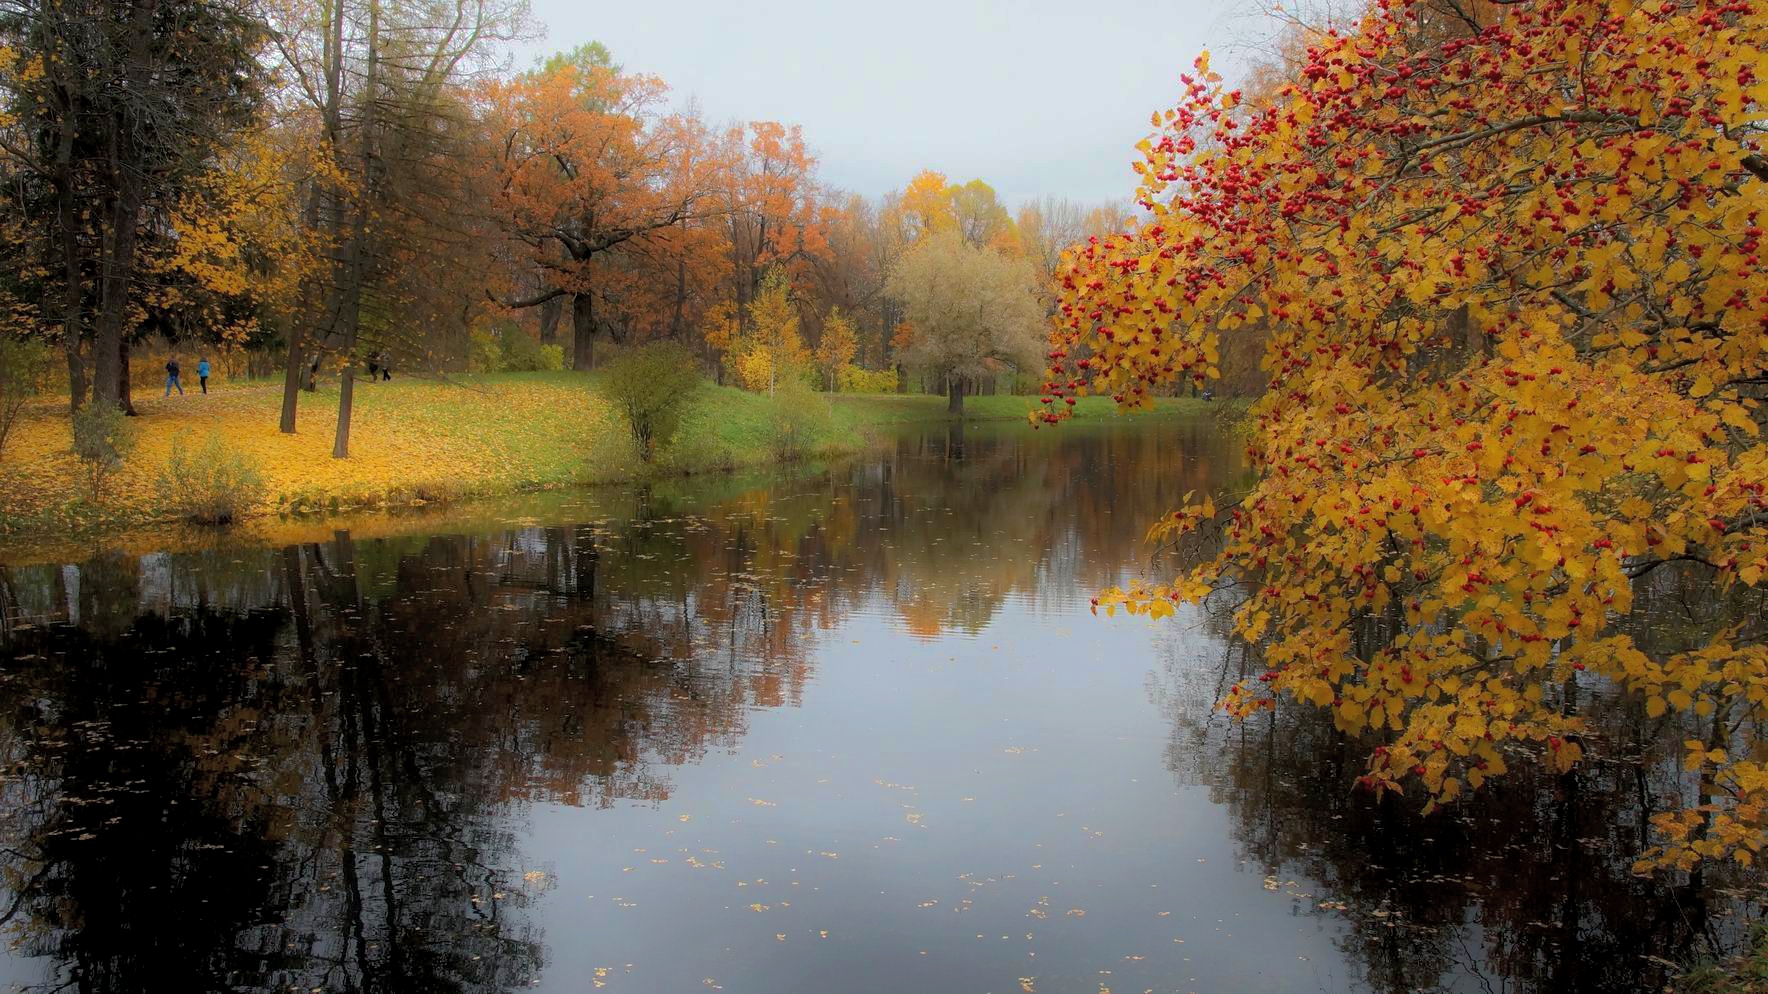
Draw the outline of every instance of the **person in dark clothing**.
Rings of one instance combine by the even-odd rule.
[[[169,359],[165,367],[167,374],[165,396],[169,397],[175,387],[180,395],[184,394],[180,381],[180,367],[175,357]]]
[[[207,394],[207,383],[210,373],[210,364],[206,358],[200,358],[197,369],[199,377],[199,384],[203,394]]]

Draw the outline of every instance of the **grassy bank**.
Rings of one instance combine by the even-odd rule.
[[[1665,989],[1676,994],[1768,994],[1768,929],[1757,925],[1748,948],[1729,960],[1702,966],[1677,978]]]
[[[331,459],[337,401],[335,388],[302,394],[296,434],[279,433],[280,385],[263,382],[240,385],[211,383],[212,393],[165,397],[143,390],[135,400],[140,416],[129,420],[136,445],[96,502],[74,454],[65,410],[49,399],[34,407],[17,429],[0,462],[0,533],[16,536],[137,526],[169,519],[155,484],[179,435],[197,444],[213,434],[257,464],[266,479],[266,499],[256,512],[294,514],[395,506],[631,480],[650,474],[690,474],[764,464],[778,459],[776,406],[768,397],[710,385],[697,395],[678,442],[651,467],[638,459],[621,417],[602,394],[597,376],[565,372],[466,376],[448,383],[407,379],[357,384],[349,460]],[[944,398],[916,395],[828,395],[827,415],[810,426],[797,455],[825,457],[860,451],[890,426],[946,420]],[[1023,420],[1036,398],[998,396],[967,398],[965,420]],[[1110,403],[1090,398],[1079,407],[1081,417],[1113,416]],[[1194,401],[1164,402],[1162,416],[1203,408]]]

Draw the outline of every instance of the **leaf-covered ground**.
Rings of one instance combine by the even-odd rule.
[[[176,438],[183,432],[194,447],[214,433],[259,465],[268,486],[262,512],[304,512],[397,505],[636,479],[647,472],[692,473],[773,461],[775,408],[767,397],[726,387],[707,387],[697,395],[677,445],[649,469],[638,460],[620,416],[598,390],[598,377],[563,372],[464,376],[445,382],[407,378],[356,384],[349,459],[332,459],[337,407],[336,387],[301,395],[296,434],[279,432],[280,382],[211,383],[211,393],[162,396],[158,389],[137,389],[131,427],[136,443],[126,463],[106,483],[96,503],[71,447],[69,423],[61,403],[47,399],[33,407],[0,454],[0,531],[24,535],[138,525],[167,518],[156,483]],[[943,398],[917,395],[833,395],[828,418],[810,434],[807,455],[825,456],[860,450],[879,426],[944,418]],[[969,397],[965,416],[970,419],[1024,418],[1035,397]]]

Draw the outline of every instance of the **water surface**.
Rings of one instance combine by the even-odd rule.
[[[10,944],[0,981],[30,991],[690,992],[1634,991],[1661,983],[1663,965],[1734,942],[1758,884],[1748,877],[1638,878],[1627,872],[1650,813],[1687,786],[1676,774],[1674,733],[1611,701],[1599,723],[1614,759],[1559,778],[1520,771],[1472,801],[1425,819],[1404,801],[1376,804],[1349,789],[1367,745],[1342,742],[1319,713],[1295,708],[1240,726],[1214,715],[1211,704],[1249,659],[1219,616],[1194,610],[1159,624],[1091,617],[1088,597],[1145,564],[1145,525],[1192,490],[1221,490],[1243,480],[1237,446],[1209,420],[1040,431],[1009,426],[912,432],[883,452],[832,468],[488,505],[427,521],[421,534],[130,556],[0,569],[0,910]]]

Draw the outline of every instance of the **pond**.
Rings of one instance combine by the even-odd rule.
[[[1684,785],[1674,733],[1623,701],[1600,705],[1609,758],[1561,778],[1520,769],[1481,794],[1426,818],[1405,798],[1377,803],[1350,788],[1364,750],[1305,707],[1234,726],[1212,704],[1247,661],[1220,613],[1190,610],[1160,624],[1092,616],[1090,595],[1146,566],[1145,526],[1192,491],[1221,490],[1243,479],[1238,445],[1211,420],[1073,426],[1036,433],[1017,425],[909,431],[879,452],[833,466],[475,505],[270,547],[219,545],[0,569],[0,909],[9,944],[0,975],[8,989],[104,991],[665,992],[1636,991],[1662,984],[1664,966],[1735,943],[1755,909],[1755,877],[1634,877],[1646,817]]]

